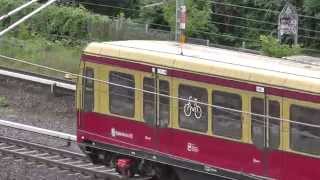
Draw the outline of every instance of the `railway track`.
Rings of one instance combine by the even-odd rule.
[[[127,178],[120,175],[112,168],[101,165],[95,165],[88,161],[87,157],[83,154],[76,153],[69,151],[54,148],[24,141],[1,136],[0,137],[0,151],[2,155],[9,156],[13,157],[17,159],[23,159],[41,164],[44,164],[49,167],[56,167],[70,172],[92,177],[92,179],[120,180],[147,180],[152,179],[149,177],[139,177]]]
[[[32,163],[44,165],[51,169],[54,168],[69,172],[70,175],[79,174],[89,178],[90,179],[123,180],[145,180],[152,179],[149,177],[139,177],[127,178],[118,174],[114,168],[104,166],[104,165],[93,165],[83,153],[77,153],[58,148],[54,148],[47,146],[7,137],[0,136],[0,153],[2,157],[6,157],[14,159],[22,159]],[[52,93],[56,89],[62,89],[71,92],[75,90],[74,82],[66,80],[32,73],[0,67],[0,76],[4,77],[4,79],[8,78],[20,80],[51,87]],[[75,142],[75,137],[67,134],[39,128],[12,122],[0,120],[0,126],[10,128],[21,130],[26,132],[37,133],[38,135],[54,137],[69,142]]]
[[[24,71],[16,70],[11,69],[0,66],[0,76],[4,76],[10,78],[20,79],[21,80],[28,81],[41,84],[50,86],[51,88],[52,93],[56,87],[68,90],[75,91],[75,87],[76,89],[74,82],[67,80],[64,79],[51,77],[39,74],[28,72]]]

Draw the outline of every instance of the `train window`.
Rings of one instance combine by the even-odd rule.
[[[169,123],[170,113],[170,104],[169,97],[161,95],[169,95],[169,85],[168,81],[163,80],[159,80],[159,94],[160,92],[159,101],[159,118],[160,126],[163,127],[167,127]],[[155,94],[144,92],[143,95],[143,116],[146,123],[150,124],[154,124],[156,115],[155,107],[156,109],[155,102],[156,98]],[[156,79],[150,78],[144,78],[143,83],[143,89],[147,91],[155,92],[155,86],[154,88],[155,80]]]
[[[263,115],[265,114],[264,99],[255,97],[251,99],[251,112],[253,113],[251,116],[251,129],[252,139],[253,143],[257,145],[259,147],[264,147],[265,127],[265,120],[264,116],[259,116],[259,115]],[[254,115],[257,114],[259,114],[258,115]]]
[[[262,116],[258,116],[260,115],[264,115],[265,113],[264,106],[264,99],[255,97],[251,99],[251,113],[255,113],[251,115],[251,120],[252,124],[251,128],[252,138],[253,143],[257,145],[258,147],[262,147],[264,146],[265,138],[265,118]],[[269,101],[269,133],[269,147],[276,149],[278,148],[280,141],[280,106],[279,102],[275,101]]]
[[[290,148],[296,151],[298,151],[315,155],[320,155],[320,132],[318,127],[313,127],[316,126],[320,126],[320,120],[319,122],[320,113],[320,109],[318,109],[306,107],[296,105],[292,105],[290,108],[290,120],[294,122],[290,122]],[[299,123],[305,123],[303,124],[297,124]],[[309,125],[314,125],[312,126]]]
[[[83,103],[83,107],[85,112],[92,112],[94,108],[94,81],[93,79],[83,78],[84,92]],[[84,73],[84,75],[85,77],[94,78],[94,70],[91,68],[85,68]]]
[[[269,147],[273,148],[274,149],[278,149],[278,148],[280,144],[280,103],[277,101],[271,101],[270,99],[269,104],[269,117],[270,115],[269,122]]]
[[[166,127],[169,125],[170,117],[170,100],[168,96],[170,95],[169,92],[169,83],[168,81],[160,80],[159,83],[159,91],[160,95],[159,100],[159,116],[160,126],[162,127]]]
[[[214,107],[212,107],[213,117],[213,133],[217,135],[222,136],[228,137],[236,139],[241,139],[242,135],[242,113],[238,111],[242,111],[242,100],[240,95],[236,94],[229,93],[225,92],[215,91],[213,93],[212,99],[213,97],[213,103]],[[229,108],[227,109],[224,108]]]
[[[143,113],[144,121],[149,124],[154,124],[155,120],[155,95],[151,93],[145,92],[143,92]],[[155,86],[154,88],[155,80],[152,78],[144,78],[143,83],[143,90],[148,91],[155,92]]]
[[[207,132],[208,128],[208,109],[207,105],[203,105],[208,103],[208,94],[206,89],[202,88],[184,85],[180,85],[179,88],[179,98],[181,98],[179,101],[179,126],[182,128],[198,131],[203,132]],[[204,103],[205,104],[200,104],[200,103]]]
[[[133,75],[117,72],[110,72],[109,77],[109,81],[114,84],[109,84],[109,99],[110,111],[111,113],[123,116],[130,117],[134,117],[135,105],[135,89],[134,91],[135,84]]]

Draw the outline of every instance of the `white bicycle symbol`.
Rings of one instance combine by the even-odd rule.
[[[192,96],[189,96],[188,101],[188,103],[184,105],[184,112],[185,116],[190,117],[193,111],[194,113],[194,117],[195,115],[196,119],[200,119],[202,116],[202,110],[200,106],[199,106],[197,102],[194,102],[195,101],[199,101],[195,98],[193,101]],[[191,102],[192,100],[193,102]]]

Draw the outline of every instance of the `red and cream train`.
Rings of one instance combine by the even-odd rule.
[[[79,145],[95,163],[114,164],[120,173],[129,176],[136,174],[154,176],[159,179],[168,179],[193,180],[197,178],[202,180],[213,179],[213,175],[233,179],[270,179],[295,180],[320,179],[320,74],[319,67],[298,62],[227,50],[194,45],[184,45],[182,54],[179,45],[173,42],[145,41],[116,41],[118,42],[90,43],[82,54],[80,66],[82,75],[87,78],[79,78],[77,82],[77,96],[78,124],[77,135]]]

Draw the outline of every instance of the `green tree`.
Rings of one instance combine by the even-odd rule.
[[[210,0],[185,0],[185,2],[187,9],[187,17],[186,34],[193,37],[196,36],[204,36],[206,35],[202,32],[199,31],[209,31],[209,30],[213,32],[215,31],[215,26],[210,26],[211,15],[211,11]],[[176,24],[176,1],[168,1],[164,4],[163,9],[165,22],[166,21],[174,31]]]
[[[304,14],[318,18],[319,19],[311,18],[307,18],[301,17],[300,20],[300,24],[303,24],[303,28],[307,29],[316,30],[314,31],[303,31],[303,35],[305,36],[316,37],[320,37],[320,33],[319,32],[317,33],[316,31],[320,31],[320,1],[318,0],[305,0],[303,6],[303,10]],[[304,45],[307,46],[312,47],[310,48],[320,49],[320,40],[314,39],[307,39],[304,41]]]
[[[163,3],[159,3],[158,1],[154,0],[142,0],[140,1],[141,5],[140,12],[138,20],[138,22],[142,23],[151,24],[150,27],[154,28],[159,29],[170,31],[170,28],[168,28],[168,23],[164,18]]]

